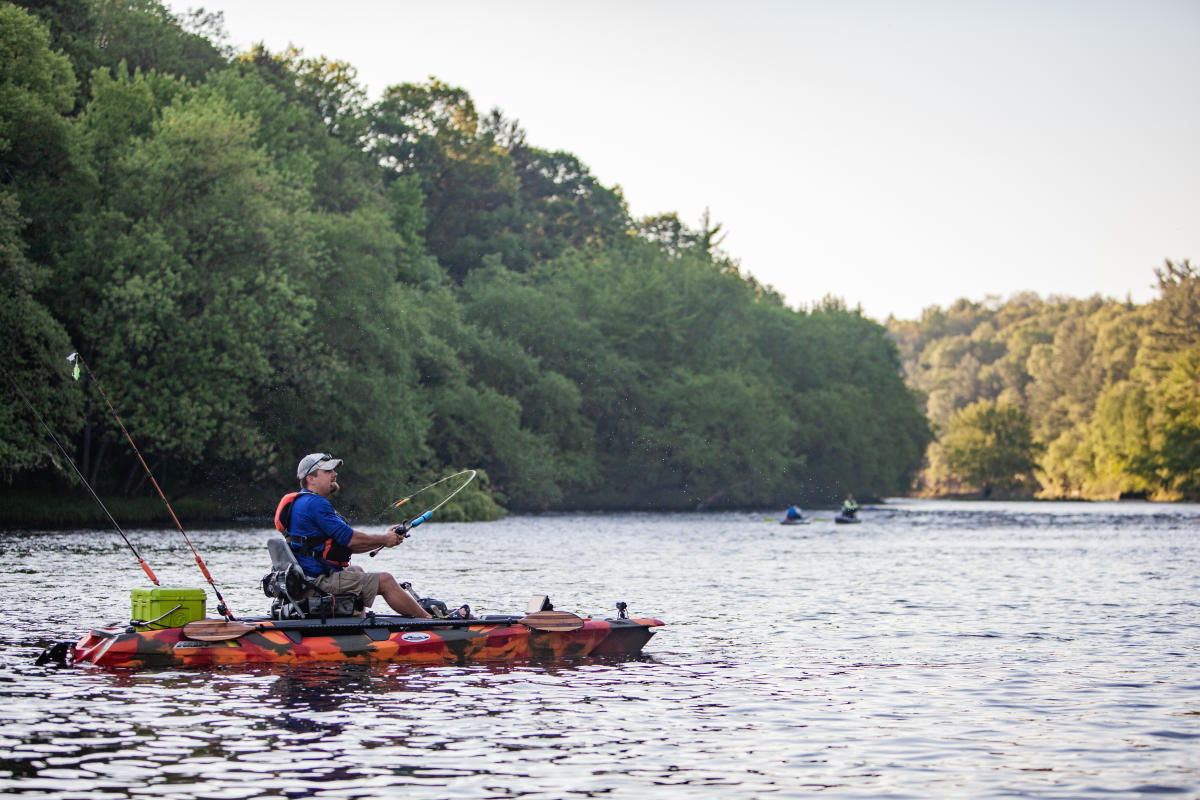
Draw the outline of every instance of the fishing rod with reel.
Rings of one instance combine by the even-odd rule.
[[[150,566],[142,557],[93,488],[83,475],[70,455],[36,409],[12,376],[7,370],[0,366],[0,370],[5,376],[53,441],[82,484],[101,508],[125,543],[133,553],[143,571],[155,586],[159,586],[159,581]]]
[[[474,480],[478,471],[472,469],[468,469],[442,478],[391,504],[381,515],[404,505],[413,499],[438,486],[448,481],[466,476],[465,480],[446,496],[433,506],[413,519],[405,521],[390,528],[402,537],[401,539],[405,538],[412,529],[429,520],[433,514]],[[369,557],[374,557],[385,547],[381,546],[369,552]]]
[[[225,618],[231,620],[235,619],[214,581],[206,565],[183,528],[178,518],[143,457],[96,377],[81,355],[76,352],[67,356],[67,360],[74,365],[73,376],[75,380],[79,379],[81,366],[86,372],[105,402],[129,444],[163,502],[176,526],[188,545],[202,574],[212,588],[218,602],[217,610]]]

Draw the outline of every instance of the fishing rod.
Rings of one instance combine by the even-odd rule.
[[[405,522],[395,527],[397,532],[403,537],[409,531],[432,517],[435,512],[473,481],[476,476],[477,470],[469,469],[442,478],[391,504],[384,512],[392,510],[404,505],[414,498],[435,487],[445,482],[464,475],[468,476],[465,481],[439,502],[431,508],[419,515],[410,522]],[[370,557],[375,557],[379,551],[385,548],[381,546],[369,552]]]
[[[52,439],[81,482],[98,504],[137,559],[144,572],[154,585],[158,586],[159,582],[155,574],[126,535],[90,484],[84,477],[72,458],[14,379],[2,365],[0,369],[29,408],[35,417]]]
[[[212,588],[218,602],[217,610],[223,616],[231,620],[235,619],[224,600],[207,567],[180,523],[175,513],[118,414],[94,374],[81,355],[72,352],[66,359],[74,365],[73,378],[78,381],[81,366],[85,370],[102,397],[152,483],[167,509],[178,530],[183,536],[201,572]]]

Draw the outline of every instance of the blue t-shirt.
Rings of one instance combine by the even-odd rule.
[[[354,531],[338,514],[327,499],[317,494],[305,491],[299,494],[293,502],[289,531],[292,536],[314,537],[318,543],[332,537],[338,544],[348,547]],[[307,576],[315,577],[325,574],[328,570],[339,571],[340,567],[332,567],[313,556],[300,554],[293,545],[298,562]]]

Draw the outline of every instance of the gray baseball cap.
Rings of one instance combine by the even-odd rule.
[[[327,453],[312,453],[300,460],[297,469],[297,478],[302,481],[309,475],[319,469],[328,470],[332,470],[336,469],[343,463],[343,459],[338,459]]]

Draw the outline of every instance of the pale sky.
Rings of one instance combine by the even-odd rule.
[[[620,186],[634,216],[673,212],[697,228],[706,209],[726,234],[722,247],[759,281],[774,286],[793,307],[807,306],[830,294],[876,318],[917,318],[925,307],[1024,291],[1082,297],[1096,294],[1143,303],[1155,298],[1153,269],[1167,259],[1200,261],[1200,0],[508,0],[169,0],[176,13],[196,6],[223,11],[231,44],[240,50],[260,41],[275,52],[294,44],[304,52],[352,63],[373,102],[390,85],[436,78],[467,90],[482,114],[495,106],[522,125],[532,146],[574,153],[605,186]]]

